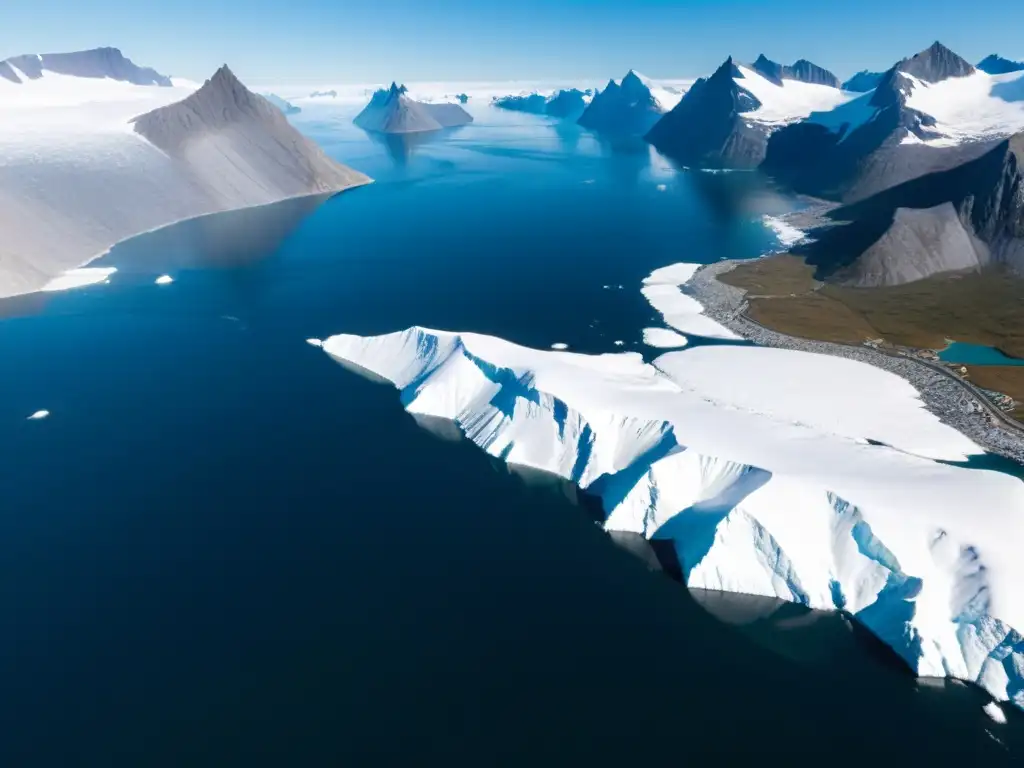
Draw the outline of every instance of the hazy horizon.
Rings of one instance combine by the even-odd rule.
[[[505,5],[467,0],[384,0],[363,2],[231,0],[214,5],[192,0],[149,8],[128,0],[95,0],[86,10],[78,0],[41,0],[7,9],[0,33],[0,59],[24,53],[45,53],[113,46],[137,63],[167,74],[202,82],[225,62],[246,82],[277,85],[368,84],[387,82],[483,82],[605,80],[634,69],[656,79],[687,79],[709,74],[728,56],[751,62],[761,53],[783,64],[806,58],[845,79],[863,69],[881,70],[939,40],[973,63],[992,53],[1024,60],[1024,43],[1017,32],[1024,23],[1024,4],[990,2],[968,12],[954,0],[894,3],[862,0],[854,14],[846,6],[812,7],[790,0],[767,4],[753,0],[636,0],[628,4],[606,0],[527,0]],[[60,19],[63,24],[39,24],[38,19]]]

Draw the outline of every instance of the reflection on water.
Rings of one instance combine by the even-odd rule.
[[[420,131],[412,133],[395,134],[367,131],[363,131],[368,138],[375,143],[384,147],[388,155],[396,166],[401,167],[407,166],[416,149],[427,144],[449,139],[459,132],[464,126],[458,126],[435,131]]]
[[[175,226],[167,227],[125,242],[97,261],[96,265],[116,264],[120,273],[170,272],[177,268],[233,269],[260,262],[278,252],[284,242],[304,220],[333,195],[323,194],[295,198],[274,204],[199,217]]]

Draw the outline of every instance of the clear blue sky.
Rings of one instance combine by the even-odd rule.
[[[120,47],[132,60],[167,73],[202,80],[224,61],[250,84],[448,80],[605,78],[632,68],[654,77],[695,76],[708,73],[729,54],[750,61],[760,52],[784,63],[806,57],[844,77],[862,68],[883,69],[939,39],[973,62],[992,52],[1024,59],[1024,0],[852,0],[508,0],[501,2],[473,0],[9,0],[0,14],[0,59],[19,53],[74,50],[105,45]]]

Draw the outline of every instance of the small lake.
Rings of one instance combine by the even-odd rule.
[[[815,614],[752,598],[691,593],[611,542],[569,488],[530,485],[468,443],[439,439],[402,410],[395,392],[351,374],[303,341],[339,332],[383,333],[415,324],[488,333],[540,348],[559,341],[585,353],[642,348],[640,330],[658,319],[639,293],[641,278],[666,263],[756,256],[774,245],[758,216],[792,206],[749,174],[681,173],[644,145],[609,143],[568,125],[482,108],[474,125],[415,143],[377,142],[351,126],[351,111],[325,109],[304,111],[296,122],[333,156],[373,176],[377,183],[324,201],[311,199],[194,220],[122,243],[102,263],[119,268],[108,283],[69,292],[24,297],[0,303],[0,428],[3,513],[0,517],[0,724],[0,763],[11,766],[450,765],[671,765],[728,753],[759,761],[955,759],[1002,765],[1019,741],[1020,721],[997,727],[980,710],[985,698],[960,684],[917,682],[886,650],[833,614]],[[44,421],[25,421],[40,408],[52,412]]]
[[[939,352],[939,358],[946,362],[967,365],[974,365],[1015,366],[1024,365],[1024,359],[1010,357],[993,347],[961,342],[951,342],[949,346]]]

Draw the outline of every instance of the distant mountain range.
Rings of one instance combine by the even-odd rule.
[[[992,75],[1006,74],[1024,70],[1024,62],[1012,61],[994,54],[988,56],[977,64],[977,69]]]
[[[391,88],[376,90],[368,104],[354,119],[355,124],[366,131],[389,134],[402,134],[426,132],[469,124],[474,119],[457,103],[428,103],[415,101],[408,96],[406,87],[392,83]]]
[[[153,85],[167,87],[172,85],[171,79],[150,68],[137,66],[116,48],[106,47],[77,52],[21,55],[0,61],[0,77],[14,83],[21,83],[42,78],[46,72],[69,76],[87,78],[105,78],[140,85]]]
[[[497,97],[492,102],[495,107],[510,111],[515,111],[566,119],[578,119],[583,113],[592,94],[590,90],[567,89],[561,90],[550,96],[545,96],[535,93]]]

